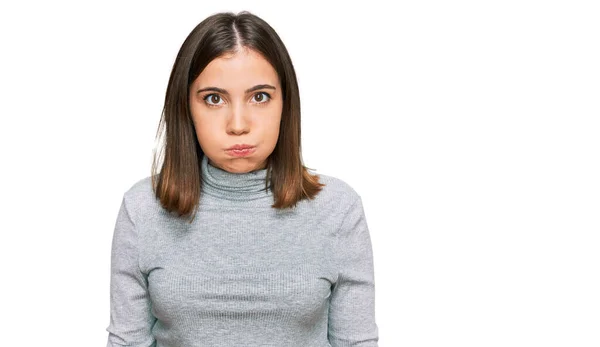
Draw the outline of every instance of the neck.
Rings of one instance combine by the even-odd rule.
[[[222,200],[243,201],[272,197],[272,192],[265,187],[265,183],[267,172],[266,168],[244,173],[232,173],[215,166],[211,164],[207,156],[203,155],[201,164],[202,184],[202,192]]]

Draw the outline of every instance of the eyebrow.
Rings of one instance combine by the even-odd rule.
[[[259,84],[245,90],[245,94],[250,93],[257,90],[264,89],[270,89],[275,90],[277,89],[273,86],[268,84]],[[224,89],[216,87],[207,87],[198,90],[197,93],[198,94],[205,91],[213,91],[221,93],[226,95],[230,95],[228,91]]]

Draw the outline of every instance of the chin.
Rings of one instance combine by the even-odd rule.
[[[234,173],[247,173],[252,171],[259,170],[259,164],[253,161],[249,161],[249,158],[235,158],[237,159],[228,160],[228,164],[226,167],[227,171]]]

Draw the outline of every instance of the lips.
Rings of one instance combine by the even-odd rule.
[[[231,147],[227,148],[227,150],[238,150],[249,149],[254,148],[254,146],[246,144],[237,144]]]
[[[256,147],[251,147],[245,146],[247,147],[243,147],[240,149],[230,149],[226,150],[226,154],[236,157],[245,157],[250,155],[256,151]]]

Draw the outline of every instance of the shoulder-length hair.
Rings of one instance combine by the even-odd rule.
[[[303,164],[301,152],[301,123],[299,90],[294,68],[290,57],[281,39],[269,24],[257,16],[247,11],[237,13],[223,12],[211,15],[198,24],[187,37],[181,47],[172,68],[157,133],[157,139],[166,130],[163,149],[164,154],[160,173],[156,173],[161,155],[155,151],[151,172],[152,187],[162,206],[170,212],[177,212],[179,216],[195,216],[202,188],[201,161],[204,154],[199,144],[189,108],[189,87],[208,64],[214,59],[235,51],[240,46],[251,49],[261,54],[273,67],[278,75],[282,89],[283,107],[278,140],[273,151],[267,160],[267,172],[265,186],[273,191],[274,202],[271,207],[279,209],[293,207],[301,200],[314,198],[325,184],[319,182],[319,176],[311,174]]]

